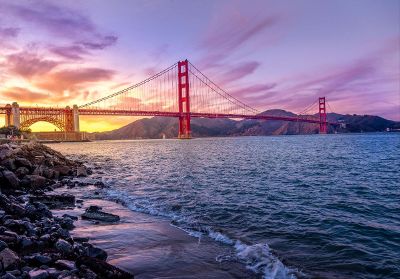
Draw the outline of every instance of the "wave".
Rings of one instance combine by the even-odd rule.
[[[258,274],[263,274],[263,279],[297,279],[298,270],[286,267],[272,252],[267,243],[246,244],[239,240],[230,238],[230,237],[209,227],[203,227],[195,226],[195,222],[191,222],[190,218],[182,216],[178,214],[159,209],[148,203],[138,203],[135,198],[122,191],[109,188],[105,190],[105,198],[119,202],[131,210],[152,215],[166,217],[172,220],[171,225],[181,230],[194,237],[199,238],[207,236],[216,241],[234,247],[234,255],[227,255],[217,256],[215,260],[219,261],[236,260],[242,263],[249,269]]]

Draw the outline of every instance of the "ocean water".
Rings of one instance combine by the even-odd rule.
[[[215,256],[217,261],[238,261],[264,278],[400,278],[400,133],[378,134],[311,135],[301,136],[210,138],[187,140],[147,140],[52,144],[51,147],[67,155],[87,161],[94,166],[101,167],[95,173],[110,187],[105,190],[109,198],[121,200],[132,210],[169,217],[172,224],[199,238],[210,237],[221,243],[232,247],[230,253]]]

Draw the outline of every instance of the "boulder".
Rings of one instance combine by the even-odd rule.
[[[75,263],[73,261],[65,260],[57,260],[55,263],[55,265],[61,269],[71,270],[75,268]]]
[[[79,177],[84,177],[88,176],[87,170],[85,166],[82,165],[77,167],[77,171],[76,176]]]
[[[101,221],[106,222],[118,222],[120,219],[121,218],[117,215],[112,214],[101,211],[101,207],[93,206],[88,207],[85,212],[81,215],[82,219],[89,219]]]
[[[32,169],[32,163],[28,160],[26,158],[18,157],[16,158],[15,159],[15,163],[17,167],[25,167],[29,169]]]
[[[12,266],[17,265],[17,264],[20,260],[20,259],[16,253],[10,249],[8,248],[4,248],[0,253],[0,258],[1,266],[5,269],[7,269]]]
[[[49,275],[47,271],[43,269],[34,269],[29,272],[29,275],[31,279],[44,279],[49,278]]]
[[[43,204],[39,202],[32,202],[34,203],[29,203],[25,205],[25,210],[27,215],[31,218],[37,220],[42,218],[45,217],[51,218],[52,217],[52,213],[51,212],[46,205]]]
[[[2,160],[11,155],[12,154],[12,150],[10,146],[7,144],[2,144],[4,145],[0,145],[0,160]]]
[[[45,177],[38,175],[27,175],[27,177],[30,181],[30,186],[33,188],[39,188],[45,186],[47,179]]]
[[[53,168],[53,170],[58,172],[59,174],[64,176],[71,175],[72,173],[72,171],[70,167],[69,166],[61,165],[62,166],[57,166]]]
[[[63,193],[65,194],[56,195],[58,194],[42,195],[30,196],[29,199],[30,202],[40,202],[48,206],[49,208],[54,209],[58,209],[68,207],[74,207],[75,205],[75,196],[69,194]]]
[[[59,239],[56,243],[55,245],[56,249],[62,253],[63,254],[69,254],[73,251],[72,246],[70,243],[62,239]]]
[[[20,182],[16,175],[12,172],[7,170],[2,171],[3,177],[9,187],[10,186],[12,188],[18,188]]]
[[[104,278],[133,279],[134,277],[133,275],[116,267],[111,265],[104,261],[94,258],[84,256],[80,256],[76,261],[76,266],[79,268],[83,266],[83,265],[98,274],[100,278]]]
[[[30,172],[28,168],[24,167],[19,167],[15,172],[16,176],[19,178],[23,178],[24,176],[29,174]]]
[[[102,249],[91,245],[87,247],[86,246],[85,253],[88,257],[96,258],[102,260],[106,260],[108,256],[106,252]]]

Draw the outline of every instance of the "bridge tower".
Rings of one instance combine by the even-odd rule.
[[[80,128],[79,127],[79,112],[78,107],[77,105],[73,105],[72,114],[73,114],[73,118],[74,132],[79,132]]]
[[[11,118],[12,120],[10,124],[14,126],[18,129],[20,128],[20,108],[17,102],[13,102],[15,103],[12,103],[11,112]]]
[[[320,124],[319,133],[322,134],[326,134],[327,132],[327,121],[326,106],[326,102],[325,97],[320,97],[319,100],[319,110]]]
[[[178,139],[191,139],[190,116],[190,108],[189,85],[189,75],[188,60],[178,62],[178,94],[179,116],[179,130]]]

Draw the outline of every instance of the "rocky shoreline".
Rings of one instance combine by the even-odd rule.
[[[78,218],[65,214],[60,217],[53,216],[51,209],[75,206],[76,201],[74,196],[68,194],[60,195],[50,194],[54,189],[63,186],[73,186],[72,178],[78,176],[86,176],[91,174],[91,170],[80,162],[73,161],[68,159],[60,153],[44,145],[35,143],[22,144],[24,145],[4,144],[0,145],[0,279],[27,278],[39,279],[54,278],[100,278],[114,278],[118,279],[133,278],[133,275],[107,263],[107,253],[103,250],[90,244],[87,238],[72,237],[69,231],[74,228],[74,222]],[[105,221],[119,221],[118,216],[103,212],[98,208],[92,206],[86,210],[84,218]]]

